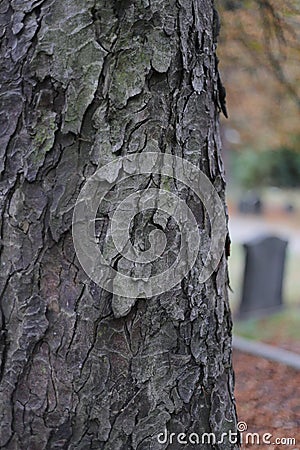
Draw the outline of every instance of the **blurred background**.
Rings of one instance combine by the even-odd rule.
[[[231,291],[230,298],[234,321],[234,334],[257,343],[264,343],[293,352],[295,362],[300,355],[300,137],[300,0],[217,0],[216,5],[220,15],[221,27],[218,43],[219,66],[222,80],[227,92],[227,107],[229,118],[222,117],[221,126],[223,153],[227,182],[227,201],[229,212],[229,226],[232,243],[229,265]],[[269,432],[278,437],[287,436],[296,438],[298,445],[296,450],[300,449],[300,384],[299,371],[270,359],[242,351],[235,347],[233,353],[236,378],[236,395],[239,420],[246,421],[249,432]],[[259,445],[242,445],[242,448],[260,449]],[[285,448],[273,445],[272,449]]]
[[[222,80],[227,92],[227,108],[229,117],[221,120],[224,159],[227,177],[227,201],[230,215],[231,255],[229,259],[231,286],[231,306],[236,318],[236,331],[247,336],[273,341],[293,340],[300,328],[300,126],[300,1],[258,0],[217,0],[221,24],[218,46],[219,64]],[[268,315],[248,314],[247,323],[239,324],[238,313],[243,294],[246,251],[243,244],[261,236],[277,236],[288,242],[284,260],[282,298],[285,309],[274,317],[270,313],[270,330],[267,319]],[[266,285],[270,282],[266,270]],[[260,328],[261,318],[265,326]],[[274,321],[274,331],[271,326]]]

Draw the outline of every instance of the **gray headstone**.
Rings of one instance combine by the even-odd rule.
[[[272,235],[268,237],[259,237],[244,245],[246,255],[242,298],[239,311],[239,318],[245,318],[275,312],[281,309],[283,305],[282,296],[282,290],[286,252],[288,242]]]

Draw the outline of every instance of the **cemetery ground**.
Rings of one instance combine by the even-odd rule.
[[[233,359],[235,374],[235,392],[237,404],[238,420],[247,423],[247,431],[242,433],[244,440],[241,447],[243,449],[262,450],[277,450],[281,449],[300,450],[300,406],[299,402],[300,392],[299,371],[282,364],[236,351],[234,351]],[[258,433],[261,439],[260,443],[252,445],[251,440],[247,444],[246,437],[247,432],[252,433]],[[270,440],[271,445],[262,444],[262,438],[265,433],[269,433],[273,436]],[[295,439],[295,444],[287,446],[285,438],[290,438]],[[277,438],[282,438],[281,444],[275,442]]]
[[[233,361],[235,373],[235,394],[239,421],[246,422],[249,433],[258,433],[261,439],[265,432],[272,434],[271,445],[243,443],[241,449],[251,449],[255,450],[264,449],[278,450],[283,449],[300,450],[300,371],[274,361],[241,352],[234,349],[233,354]],[[300,354],[299,334],[300,324],[300,308],[292,308],[268,317],[248,320],[239,322],[234,320],[234,333],[243,337],[266,343]],[[275,438],[295,438],[295,445],[275,444]],[[243,437],[247,433],[242,433]]]
[[[293,199],[292,195],[273,195],[269,192],[265,197],[264,211],[261,215],[247,214],[239,214],[235,205],[229,203],[231,237],[233,242],[229,265],[231,285],[233,292],[230,293],[231,305],[234,318],[234,334],[259,342],[262,342],[300,354],[300,278],[299,274],[300,260],[300,204],[296,204],[295,212],[289,212],[282,207],[287,200]],[[236,395],[238,415],[240,421],[246,422],[250,433],[258,433],[261,438],[264,433],[272,433],[271,444],[261,444],[242,443],[241,449],[270,449],[274,450],[283,449],[300,450],[300,371],[271,360],[234,350],[233,355],[236,384]],[[276,314],[239,321],[236,315],[242,292],[243,275],[245,254],[242,244],[260,235],[276,235],[289,241],[287,250],[283,288],[283,297],[284,309]],[[287,444],[284,438],[295,438],[296,443]],[[283,438],[281,445],[275,442],[276,438]],[[245,437],[247,432],[243,432],[241,436]],[[294,198],[300,198],[299,193]]]
[[[249,433],[258,433],[261,439],[265,432],[272,434],[271,445],[243,443],[241,449],[251,449],[255,450],[264,449],[277,450],[281,449],[300,450],[300,371],[283,364],[257,356],[244,353],[233,349],[233,361],[235,373],[235,394],[239,421],[246,422]],[[300,354],[299,334],[300,324],[300,308],[291,307],[280,313],[267,317],[247,320],[239,322],[234,320],[234,333],[249,339],[263,342]],[[275,438],[290,438],[295,439],[295,445],[275,444]],[[247,431],[241,435],[246,436]]]

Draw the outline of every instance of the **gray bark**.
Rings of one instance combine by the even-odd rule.
[[[180,444],[158,444],[157,437],[167,426],[168,432],[215,432],[218,436],[236,427],[231,356],[231,320],[227,292],[227,266],[224,254],[216,271],[206,283],[198,283],[199,261],[179,286],[152,299],[139,299],[120,312],[119,300],[89,280],[75,257],[71,231],[73,207],[84,181],[99,167],[119,156],[146,151],[158,151],[180,156],[197,165],[210,179],[224,202],[224,176],[220,154],[218,80],[213,2],[209,0],[114,0],[37,0],[4,0],[1,5],[2,44],[1,49],[2,114],[0,139],[1,209],[0,414],[0,449],[142,449],[183,448]],[[209,235],[209,222],[199,201],[183,191],[182,196],[197,213],[198,223],[205,240]],[[153,214],[145,213],[133,226],[133,241],[146,240]],[[152,183],[160,185],[161,179],[144,176],[136,179],[127,188],[132,191]],[[102,210],[102,228],[98,229],[101,241],[105,242],[108,214]],[[234,449],[238,446],[226,441],[215,445],[204,445],[198,448]],[[176,229],[169,226],[166,233],[177,246]],[[171,182],[171,190],[178,193],[181,187]],[[113,263],[121,266],[122,259],[114,258]]]

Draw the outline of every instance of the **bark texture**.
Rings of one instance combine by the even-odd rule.
[[[40,450],[45,449],[144,449],[183,448],[179,443],[159,444],[156,436],[167,428],[169,432],[215,432],[218,437],[236,427],[231,358],[231,319],[227,295],[227,268],[224,254],[217,270],[205,284],[198,284],[199,262],[180,286],[155,298],[136,301],[122,309],[124,302],[90,282],[76,260],[71,233],[72,212],[77,197],[85,181],[97,168],[121,155],[146,151],[166,152],[186,158],[206,173],[223,199],[225,182],[221,160],[218,119],[219,97],[217,62],[215,53],[217,29],[212,0],[21,0],[4,0],[0,6],[2,37],[0,168],[1,235],[0,386],[0,448]],[[200,202],[171,181],[170,189],[181,194],[196,212],[204,244],[208,239],[210,226]],[[149,229],[155,225],[154,213],[149,212],[132,224],[133,242],[146,242]],[[145,177],[135,178],[125,187],[130,192],[153,183],[159,186],[162,179]],[[101,210],[102,220],[97,231],[104,246],[112,202]],[[165,229],[175,250],[178,243],[176,227],[170,222]],[[225,439],[223,443],[204,445],[198,448],[234,449],[238,447]],[[116,268],[122,269],[122,259],[115,255],[111,260]],[[123,196],[124,185],[117,195]]]

